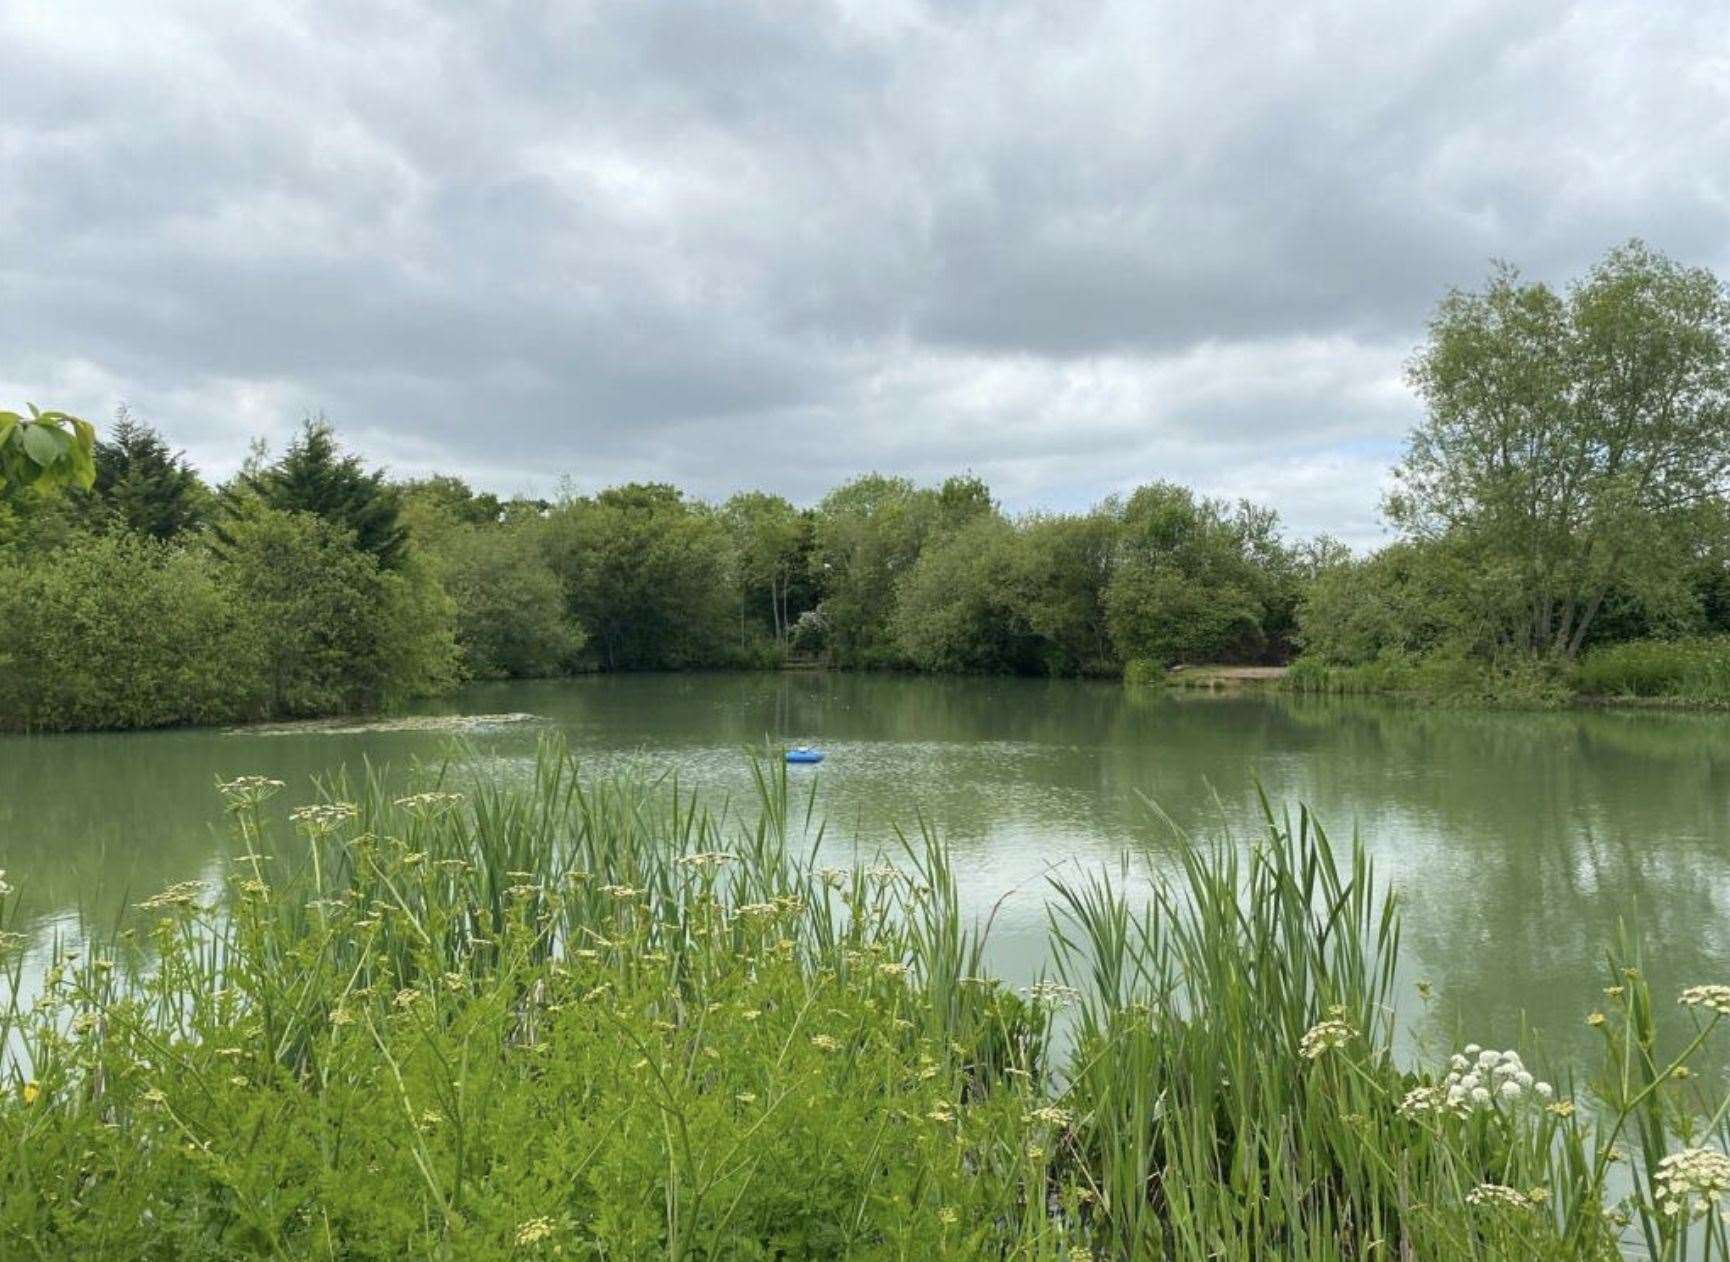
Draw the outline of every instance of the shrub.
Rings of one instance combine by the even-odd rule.
[[[443,690],[455,679],[458,659],[450,603],[424,564],[405,558],[400,572],[385,572],[372,554],[358,549],[349,534],[310,514],[282,512],[252,504],[226,524],[220,557],[225,579],[246,616],[251,652],[260,656],[269,713],[275,716],[308,716],[378,708],[404,698]]]
[[[117,534],[100,538],[82,537],[54,552],[16,555],[0,567],[0,621],[8,660],[0,669],[0,726],[26,730],[152,727],[256,718],[266,706],[259,638],[250,633],[250,614],[201,556],[141,536]]]
[[[1668,698],[1700,702],[1730,702],[1730,637],[1704,637],[1678,640],[1638,640],[1596,648],[1585,654],[1577,669],[1577,686],[1583,694],[1602,697]]]

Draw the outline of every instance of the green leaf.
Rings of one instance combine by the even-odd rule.
[[[72,446],[72,439],[68,434],[54,426],[32,423],[25,428],[23,443],[25,451],[38,466],[46,470],[63,458]]]
[[[22,417],[13,412],[0,411],[0,447],[4,447],[12,436],[13,432],[22,421]]]

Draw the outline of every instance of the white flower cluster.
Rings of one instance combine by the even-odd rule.
[[[715,869],[734,860],[736,856],[728,852],[718,851],[698,852],[679,857],[677,862],[684,866],[699,871]]]
[[[1074,988],[1051,981],[1041,981],[1023,989],[1030,999],[1036,1005],[1050,1009],[1062,1007],[1074,1002],[1080,998],[1080,992]]]
[[[1357,1035],[1357,1030],[1344,1020],[1335,1018],[1321,1022],[1311,1027],[1300,1039],[1299,1052],[1303,1058],[1314,1061],[1331,1050],[1342,1048]]]
[[[343,802],[332,802],[307,805],[296,808],[290,812],[290,819],[313,832],[330,831],[342,823],[355,818],[359,812],[355,803]]]
[[[431,791],[414,794],[395,800],[395,806],[411,812],[432,814],[452,809],[464,802],[464,795],[460,793]]]
[[[1684,990],[1679,998],[1679,1004],[1691,1007],[1703,1007],[1719,1015],[1730,1016],[1730,985],[1716,984],[1695,985]]]
[[[1527,1193],[1505,1185],[1484,1182],[1466,1193],[1465,1199],[1468,1204],[1479,1206],[1495,1206],[1520,1209],[1530,1209],[1543,1203],[1546,1198],[1542,1191]]]
[[[1518,1053],[1512,1050],[1497,1051],[1470,1044],[1450,1058],[1450,1071],[1441,1084],[1447,1106],[1456,1110],[1490,1107],[1497,1098],[1508,1103],[1517,1103],[1529,1093],[1544,1101],[1550,1101],[1554,1089],[1546,1082],[1537,1081],[1525,1068]]]
[[[234,799],[261,800],[270,796],[285,787],[283,781],[259,775],[244,775],[227,782],[219,782],[218,789],[224,796]]]
[[[1661,1209],[1668,1215],[1678,1215],[1686,1209],[1692,1217],[1703,1217],[1722,1199],[1730,1195],[1730,1155],[1707,1149],[1693,1148],[1670,1154],[1659,1162],[1654,1175],[1654,1189]]]

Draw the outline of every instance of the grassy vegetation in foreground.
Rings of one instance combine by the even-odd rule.
[[[1514,1054],[1468,1046],[1428,1073],[1395,1067],[1391,997],[1400,921],[1359,848],[1339,862],[1314,822],[1276,823],[1253,849],[1186,847],[1175,879],[1129,900],[1122,879],[1099,874],[1051,890],[1053,979],[1023,993],[981,977],[981,931],[964,926],[943,846],[926,834],[885,862],[842,870],[819,867],[808,800],[801,820],[778,767],[761,772],[761,818],[727,820],[669,783],[627,776],[587,782],[559,750],[546,750],[531,785],[390,797],[376,783],[294,811],[293,833],[269,829],[262,803],[282,786],[255,777],[226,785],[238,848],[223,890],[181,885],[146,900],[140,926],[83,955],[60,951],[38,1002],[23,1004],[17,953],[0,1033],[18,1058],[0,1108],[0,1255],[10,1258],[1054,1258],[1605,1258],[1635,1240],[1660,1259],[1725,1259],[1730,1201],[1725,1108],[1687,1065],[1730,1013],[1730,986],[1699,986],[1682,996],[1695,1032],[1678,1047],[1661,1046],[1636,959],[1611,956],[1602,1064],[1589,1080],[1539,1083]]]

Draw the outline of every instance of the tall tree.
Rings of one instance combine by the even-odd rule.
[[[1636,241],[1613,250],[1564,295],[1500,266],[1481,292],[1452,292],[1443,300],[1408,376],[1427,406],[1427,419],[1413,432],[1386,509],[1390,520],[1416,540],[1443,540],[1467,555],[1497,605],[1480,612],[1495,623],[1498,645],[1570,658],[1578,654],[1613,591],[1658,607],[1684,589],[1669,579],[1685,565],[1691,515],[1703,504],[1723,498],[1730,473],[1730,293],[1708,270],[1685,268]]]
[[[95,478],[89,493],[82,501],[84,521],[97,530],[119,529],[166,541],[203,523],[211,504],[210,494],[182,452],[172,452],[157,430],[137,420],[122,404],[109,435],[96,443],[94,454]]]
[[[307,419],[300,435],[275,462],[245,469],[229,487],[229,499],[253,497],[268,508],[287,513],[308,513],[351,535],[356,546],[388,571],[402,567],[409,532],[399,518],[399,499],[396,488],[386,482],[383,470],[366,471],[357,456],[340,454],[331,426],[321,418]]]
[[[768,609],[768,627],[778,644],[785,643],[793,619],[804,610],[789,610],[790,594],[807,561],[811,531],[809,521],[783,497],[760,492],[744,492],[730,498],[721,511],[734,541],[743,606],[758,612]]]
[[[542,535],[548,558],[563,584],[570,615],[587,633],[602,664],[611,669],[676,668],[720,663],[731,651],[736,612],[732,546],[725,526],[712,508],[685,500],[676,488],[663,484],[633,484],[567,500],[544,521]]]

